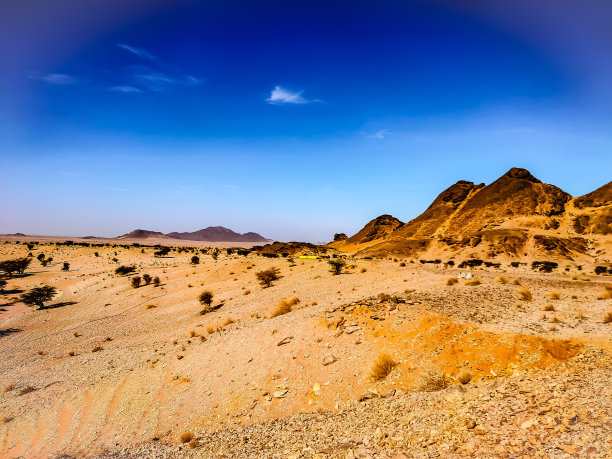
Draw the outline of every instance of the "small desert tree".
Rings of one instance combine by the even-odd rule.
[[[274,281],[280,279],[280,271],[277,267],[273,267],[266,270],[262,271],[256,273],[256,277],[262,287],[267,288],[272,286]]]
[[[328,260],[328,262],[331,267],[331,272],[335,275],[340,275],[346,264],[346,261],[342,258],[335,258],[337,259],[332,259]]]
[[[215,249],[211,254],[211,255],[213,259],[213,260],[217,260],[219,253],[218,249]]]
[[[199,299],[200,303],[206,307],[200,312],[203,314],[210,311],[212,302],[214,296],[212,292],[207,290],[201,293],[198,299]]]
[[[21,295],[21,301],[27,305],[32,306],[37,306],[41,309],[45,309],[45,303],[51,300],[57,293],[56,288],[48,285],[44,285],[42,286],[33,288],[29,291]]]
[[[12,277],[16,273],[22,274],[29,265],[31,261],[29,258],[25,257],[23,258],[19,258],[11,260],[7,260],[0,263],[0,271],[4,272]]]
[[[141,284],[141,277],[139,276],[134,276],[131,280],[131,284],[133,288],[139,288]]]
[[[145,285],[149,285],[151,283],[152,279],[152,277],[148,274],[143,274],[142,278],[145,284]]]
[[[134,266],[125,266],[123,265],[115,269],[115,274],[118,275],[123,275],[131,273],[136,271],[136,267]]]
[[[66,262],[63,263],[62,271],[69,271],[70,267],[70,263]]]
[[[192,256],[191,259],[191,264],[199,264],[200,260],[198,256]]]
[[[0,292],[3,291],[7,284],[7,281],[1,278],[0,279]]]
[[[153,283],[155,287],[158,287],[160,285],[160,281],[161,282],[159,277],[155,277],[153,280]]]

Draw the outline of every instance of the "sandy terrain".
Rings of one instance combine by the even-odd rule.
[[[611,277],[564,270],[550,274],[535,273],[526,267],[470,270],[481,285],[466,285],[465,278],[448,287],[446,280],[469,271],[393,259],[352,260],[346,274],[334,276],[325,260],[274,259],[257,256],[200,255],[199,265],[190,265],[191,252],[156,259],[151,248],[96,248],[56,246],[47,241],[31,253],[52,256],[55,262],[43,268],[35,258],[25,276],[11,279],[0,301],[0,457],[110,456],[115,457],[389,457],[467,457],[474,454],[486,457],[611,457],[612,449],[612,325],[602,319],[612,308],[612,300],[604,296]],[[57,308],[38,310],[17,302],[18,292],[43,283],[58,287]],[[135,264],[139,275],[160,276],[161,286],[130,287],[130,276],[115,276],[116,266]],[[373,362],[384,351],[398,363],[386,378],[377,383],[369,377]],[[277,266],[283,278],[264,290],[257,282],[254,272]],[[28,247],[10,242],[0,245],[0,261],[28,255]],[[214,292],[215,311],[200,316],[199,294],[205,289]],[[280,299],[299,298],[291,313],[269,318]],[[530,290],[533,300],[520,300],[520,289]],[[194,433],[190,446],[180,440],[184,433]],[[68,272],[60,271],[64,260],[71,264]],[[461,373],[472,375],[463,385]]]

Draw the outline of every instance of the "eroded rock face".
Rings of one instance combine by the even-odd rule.
[[[396,226],[398,220],[386,214],[370,222],[358,233],[347,240],[355,244],[378,241],[362,249],[362,254],[381,256],[389,254],[415,256],[420,252],[436,248],[450,248],[455,251],[477,248],[484,251],[483,256],[507,255],[513,257],[519,257],[525,254],[525,248],[533,246],[542,253],[572,258],[572,253],[583,253],[588,250],[588,244],[576,243],[572,238],[579,236],[612,234],[612,181],[591,193],[575,199],[569,194],[555,186],[541,182],[526,169],[513,168],[489,185],[460,180],[442,192],[422,214],[407,223]],[[555,248],[551,249],[551,240],[555,240]],[[540,238],[535,242],[534,235]]]
[[[381,239],[387,236],[403,224],[400,220],[390,215],[384,214],[370,221],[363,229],[353,236],[347,239],[348,242],[353,243],[363,243],[370,242],[377,239]]]

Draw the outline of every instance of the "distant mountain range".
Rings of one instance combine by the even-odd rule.
[[[270,242],[270,240],[254,232],[248,232],[243,234],[235,232],[227,228],[219,226],[205,228],[194,232],[173,232],[165,234],[161,232],[138,229],[124,235],[118,237],[118,239],[144,239],[151,238],[174,239],[195,241],[216,242],[258,242],[265,243]]]

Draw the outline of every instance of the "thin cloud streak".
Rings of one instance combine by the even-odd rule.
[[[116,43],[117,46],[143,59],[151,61],[158,62],[158,58],[145,50],[137,47],[121,43]]]
[[[49,74],[38,78],[34,77],[36,79],[55,85],[65,86],[74,84],[76,81],[76,79],[69,75],[65,74]]]
[[[379,139],[377,140],[383,139],[390,134],[392,132],[388,129],[382,129],[372,134],[366,135],[367,140],[368,139]]]
[[[112,92],[123,93],[129,94],[130,93],[136,94],[137,93],[142,93],[142,90],[136,87],[127,85],[123,85],[118,86],[114,86],[108,89]]]

